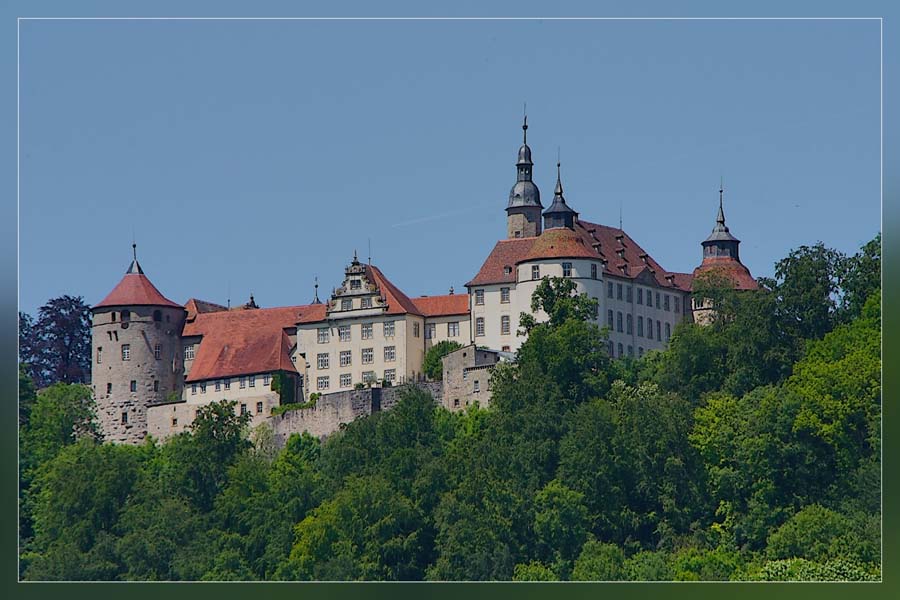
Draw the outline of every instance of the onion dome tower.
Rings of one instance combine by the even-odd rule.
[[[557,162],[557,180],[552,204],[544,213],[544,229],[548,230],[552,228],[566,228],[574,230],[574,226],[578,213],[566,204],[563,194],[560,172],[560,162]]]
[[[533,165],[530,148],[527,144],[527,114],[523,121],[523,143],[518,152],[517,166],[517,180],[510,192],[507,209],[508,238],[534,237],[541,234],[541,212],[543,208],[540,199],[540,192],[533,180]]]
[[[737,290],[755,289],[759,286],[750,273],[749,269],[740,262],[739,249],[740,240],[733,236],[726,225],[723,206],[724,189],[720,184],[719,197],[719,204],[716,223],[710,235],[701,243],[703,250],[703,257],[701,265],[696,268],[693,273],[694,279],[705,273],[715,272],[729,279]]]
[[[148,432],[147,409],[150,405],[167,401],[173,393],[180,399],[183,385],[183,360],[180,338],[186,315],[184,307],[164,297],[145,275],[136,257],[136,245],[133,244],[134,257],[124,277],[104,299],[92,308],[92,386],[97,407],[98,419],[105,441],[125,443],[140,443]]]

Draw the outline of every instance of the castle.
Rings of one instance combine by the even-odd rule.
[[[570,277],[578,291],[599,301],[598,324],[608,327],[610,356],[641,356],[647,351],[664,348],[679,321],[707,319],[712,306],[700,299],[691,302],[692,279],[704,273],[717,272],[729,278],[737,289],[754,289],[757,284],[738,256],[739,242],[726,227],[721,195],[715,228],[704,242],[702,263],[690,274],[667,271],[622,229],[584,221],[565,199],[559,161],[553,200],[545,211],[533,174],[532,152],[527,143],[527,119],[516,163],[517,176],[508,197],[506,238],[497,242],[463,293],[409,298],[374,265],[360,262],[355,254],[339,285],[325,302],[318,300],[318,284],[311,304],[269,308],[258,308],[253,297],[243,306],[233,308],[191,298],[183,306],[166,298],[149,280],[135,257],[122,280],[92,310],[92,384],[101,428],[107,441],[138,443],[149,433],[160,439],[188,428],[200,406],[223,400],[236,401],[239,413],[249,415],[251,426],[268,420],[276,406],[318,395],[352,391],[359,384],[380,386],[423,381],[422,364],[428,348],[445,339],[502,353],[514,353],[525,339],[517,334],[520,312],[531,313],[531,295],[544,277]]]

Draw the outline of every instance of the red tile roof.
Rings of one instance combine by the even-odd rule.
[[[759,288],[758,284],[750,273],[748,268],[738,261],[730,257],[706,257],[693,273],[694,280],[700,275],[706,273],[714,273],[731,280],[736,290],[754,290]]]
[[[674,273],[669,273],[674,276],[674,282],[676,286],[683,291],[690,292],[692,288],[693,278],[693,274],[681,273]]]
[[[212,379],[278,371],[296,371],[290,357],[291,343],[288,335],[306,311],[319,305],[313,305],[201,313],[197,314],[194,321],[186,324],[183,331],[183,337],[203,336],[186,381],[191,382]]]
[[[191,321],[199,314],[212,312],[227,311],[228,307],[197,299],[191,298],[185,304],[185,308],[187,311],[187,320]]]
[[[418,297],[412,299],[420,314],[426,317],[431,317],[455,315],[464,315],[469,313],[469,299],[468,294],[451,294],[447,295]]]
[[[381,271],[376,267],[372,265],[366,265],[366,277],[375,283],[379,291],[386,299],[388,308],[385,314],[421,314],[419,310],[413,302],[404,293],[385,277]]]
[[[507,239],[498,241],[474,278],[466,284],[466,286],[485,285],[490,284],[512,282],[516,282],[516,271],[515,266],[529,251],[537,237],[524,238]],[[510,273],[504,273],[505,266],[510,268]]]
[[[586,245],[581,235],[575,231],[565,228],[554,228],[544,232],[534,240],[528,253],[518,261],[519,263],[534,260],[564,258],[590,258],[594,259],[598,257],[597,252],[591,247]]]
[[[658,285],[689,291],[688,274],[669,273],[623,230],[578,219],[573,233],[557,233],[564,230],[555,228],[544,232],[539,237],[502,240],[498,242],[483,264],[477,275],[465,285],[470,286],[510,282],[516,281],[515,264],[524,260],[534,258],[550,258],[575,257],[594,258],[607,260],[604,275],[633,279],[646,269]],[[572,235],[580,236],[581,244],[574,243]],[[509,274],[504,274],[505,265],[513,268]],[[672,275],[672,281],[667,280],[666,275]]]
[[[94,306],[94,309],[103,307],[120,306],[164,306],[176,308],[182,308],[180,305],[164,297],[143,273],[127,273],[123,278],[101,302]]]

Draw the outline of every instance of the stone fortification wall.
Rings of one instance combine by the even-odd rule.
[[[339,430],[342,424],[351,422],[360,417],[367,416],[379,411],[392,409],[399,401],[405,386],[399,386],[388,388],[372,388],[339,392],[324,395],[318,399],[315,407],[293,410],[268,418],[268,424],[273,428],[276,444],[280,447],[284,446],[291,434],[307,432],[316,437],[323,438]],[[437,404],[441,404],[442,392],[442,382],[429,382],[414,384],[429,393]]]

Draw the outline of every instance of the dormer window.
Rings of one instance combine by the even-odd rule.
[[[512,267],[507,265],[508,266],[504,266],[504,271],[503,269],[504,275],[510,275],[512,272]]]

